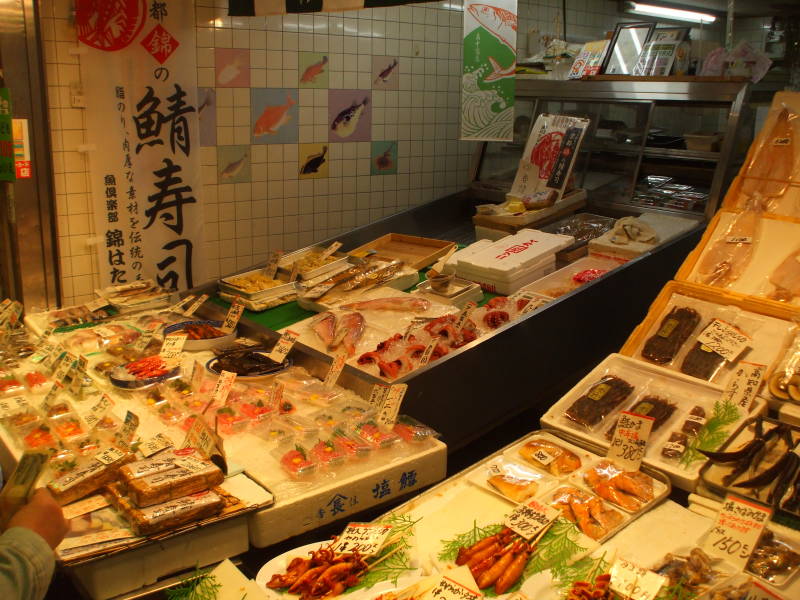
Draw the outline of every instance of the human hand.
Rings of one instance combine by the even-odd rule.
[[[34,493],[28,503],[21,508],[13,515],[8,524],[8,528],[15,527],[21,527],[29,529],[38,534],[54,549],[63,539],[69,528],[69,522],[64,518],[62,508],[56,502],[50,493],[46,488],[39,488]]]

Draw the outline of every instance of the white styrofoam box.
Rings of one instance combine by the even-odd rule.
[[[476,240],[483,240],[496,241],[504,237],[508,237],[509,233],[505,231],[479,225],[475,225]]]
[[[313,491],[285,501],[278,496],[273,506],[251,514],[249,521],[250,543],[256,547],[265,547],[341,519],[346,519],[352,514],[416,491],[445,477],[447,448],[445,444],[437,440],[430,440],[421,451],[366,471],[357,472],[348,477],[334,480],[330,483],[315,487]]]
[[[105,600],[152,584],[163,577],[197,567],[204,567],[248,551],[248,519],[246,514],[192,530],[172,538],[73,567],[69,570],[92,600]]]
[[[536,263],[518,271],[515,278],[510,281],[499,278],[492,277],[485,273],[469,270],[464,270],[459,272],[459,276],[476,282],[485,290],[492,293],[497,293],[509,295],[514,293],[523,287],[542,278],[555,271],[556,267],[555,255],[551,254]]]
[[[666,215],[658,213],[645,213],[637,219],[653,228],[658,236],[656,244],[648,244],[635,242],[625,245],[612,244],[613,229],[597,238],[589,241],[589,254],[594,255],[614,257],[630,259],[650,251],[659,245],[665,243],[681,234],[689,231],[698,225],[698,221],[695,219]]]
[[[680,428],[689,410],[696,405],[704,406],[709,416],[713,404],[719,399],[723,389],[720,385],[712,384],[666,368],[619,354],[611,354],[602,361],[544,414],[541,418],[542,427],[565,431],[583,441],[609,448],[609,443],[604,434],[615,421],[620,410],[625,410],[635,399],[649,393],[665,396],[678,406],[673,415],[662,427],[651,435],[643,463],[663,472],[669,476],[674,486],[690,491],[695,489],[699,480],[699,471],[705,461],[698,461],[685,468],[675,462],[662,457],[661,450],[673,430]],[[635,387],[631,395],[604,418],[601,424],[591,431],[571,422],[564,416],[564,412],[593,385],[608,374],[619,376]],[[740,418],[726,428],[732,434],[744,419],[763,412],[767,408],[764,399],[758,397],[749,413],[740,409]]]
[[[452,254],[446,262],[444,272],[447,273],[455,273],[458,262],[461,260],[471,256],[484,249],[492,244],[492,240],[486,239],[481,239]],[[504,237],[510,237],[507,233]]]
[[[779,421],[800,427],[800,405],[789,402],[781,402],[778,408]]]

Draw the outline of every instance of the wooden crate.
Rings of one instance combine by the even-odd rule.
[[[455,246],[454,242],[395,233],[391,233],[380,237],[349,252],[350,255],[358,256],[373,250],[380,256],[389,259],[401,260],[407,265],[418,270],[431,265]]]

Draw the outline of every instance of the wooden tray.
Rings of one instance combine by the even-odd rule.
[[[453,247],[456,243],[447,241],[395,233],[391,233],[380,237],[347,253],[356,256],[372,250],[376,251],[379,256],[403,261],[407,265],[418,270],[433,264]]]

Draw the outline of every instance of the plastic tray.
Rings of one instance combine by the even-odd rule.
[[[291,252],[282,256],[278,261],[278,272],[289,274],[292,270],[292,266],[295,262],[312,253],[322,253],[327,249],[323,246],[314,245]],[[332,256],[339,257],[334,261],[310,270],[303,271],[299,271],[299,277],[305,280],[312,279],[336,269],[348,263],[348,257],[340,253],[336,253]]]
[[[286,295],[296,291],[296,282],[285,282],[280,285],[253,292],[248,292],[238,287],[231,282],[239,277],[246,276],[263,272],[263,269],[256,269],[218,280],[219,286],[221,290],[235,296],[237,295],[255,302],[262,302],[269,299]]]

